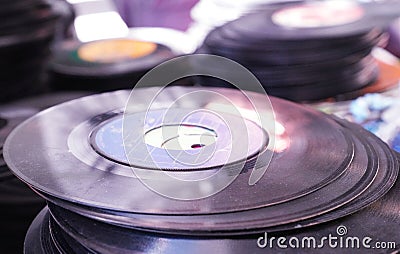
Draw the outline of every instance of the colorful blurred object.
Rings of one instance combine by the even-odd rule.
[[[199,1],[197,0],[126,0],[114,0],[114,1],[119,12],[123,19],[129,27],[163,27],[172,28],[184,31],[186,30],[191,22],[190,11],[194,5]]]
[[[400,18],[393,22],[392,24],[389,28],[388,31],[389,35],[389,39],[387,47],[387,50],[397,57],[400,57]]]

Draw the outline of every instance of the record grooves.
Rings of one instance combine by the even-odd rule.
[[[134,94],[140,99],[122,121],[122,110],[129,96],[128,90],[87,97],[62,104],[38,114],[21,125],[9,136],[4,147],[5,160],[14,173],[47,200],[49,206],[39,214],[27,235],[25,247],[26,253],[41,254],[64,252],[111,253],[146,253],[163,248],[163,253],[185,253],[189,249],[196,254],[218,249],[222,253],[264,252],[257,245],[257,240],[265,231],[272,235],[330,234],[342,223],[352,232],[381,239],[380,230],[363,231],[363,226],[353,224],[361,219],[373,225],[381,220],[389,232],[384,237],[398,236],[395,226],[400,225],[400,218],[395,214],[392,223],[387,223],[384,211],[376,207],[396,197],[398,182],[399,156],[379,139],[361,127],[290,102],[270,97],[276,123],[283,127],[277,138],[286,145],[278,150],[269,147],[271,131],[264,129],[266,137],[256,130],[262,126],[251,122],[251,114],[243,115],[218,111],[229,104],[218,99],[221,94],[247,113],[253,106],[241,92],[233,89],[213,88],[205,89],[197,88],[170,87],[163,89],[157,88],[137,89]],[[199,109],[212,110],[232,125],[232,138],[240,128],[239,119],[249,128],[249,152],[233,159],[231,167],[223,168],[220,164],[225,155],[221,153],[216,157],[211,157],[202,164],[191,166],[179,161],[173,165],[164,152],[173,153],[174,148],[143,148],[141,139],[122,140],[122,124],[129,126],[130,133],[146,133],[139,129],[152,130],[170,118],[161,117],[171,113],[173,123]],[[160,177],[166,170],[186,168],[191,170],[168,171],[168,175],[185,180],[201,178],[221,172],[220,180],[229,177],[236,164],[239,173],[233,182],[220,192],[203,199],[185,200],[172,199],[149,190],[139,179],[140,174],[145,173],[147,183],[165,181],[169,191],[176,188],[172,181]],[[206,113],[197,113],[184,121],[191,126],[204,126],[215,131],[218,137],[214,143],[186,150],[190,154],[229,142],[224,123]],[[255,155],[262,159],[264,148],[274,155],[269,164],[250,163],[238,164],[242,159],[253,160]],[[256,167],[268,167],[265,173],[255,185],[248,185],[249,176]],[[255,106],[266,101],[265,95],[248,92]],[[168,111],[164,108],[178,99],[193,93]],[[27,154],[33,147],[43,147],[47,153]],[[160,170],[155,170],[145,154],[154,154],[152,158]],[[143,103],[152,99],[156,102],[145,116],[148,105]],[[53,123],[51,128],[34,128],[48,122]],[[121,142],[131,148],[125,157]],[[376,222],[370,212],[381,214]],[[263,109],[260,114],[269,114],[271,109]],[[35,175],[39,168],[45,177]],[[232,140],[234,148],[239,144]],[[189,193],[197,189],[185,189]],[[207,119],[206,125],[201,119]],[[398,199],[394,206],[398,208]]]
[[[48,107],[68,100],[77,98],[87,94],[80,92],[59,94],[58,93],[26,98],[24,100],[16,101],[12,103],[4,104],[0,105],[0,206],[1,214],[0,225],[2,229],[6,228],[9,230],[3,230],[0,235],[4,243],[0,247],[0,252],[5,253],[21,253],[23,246],[23,240],[27,229],[35,216],[45,205],[45,201],[22,182],[14,176],[5,163],[3,157],[3,145],[4,141],[10,132],[19,124],[31,116]]]

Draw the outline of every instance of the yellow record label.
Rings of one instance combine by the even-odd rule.
[[[133,59],[141,57],[148,55],[152,53],[156,50],[157,46],[155,43],[125,39],[116,39],[110,40],[91,42],[81,46],[78,50],[78,56],[82,59],[89,62],[95,62],[108,63],[117,62],[122,60]]]

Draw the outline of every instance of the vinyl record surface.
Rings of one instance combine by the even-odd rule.
[[[22,253],[24,235],[28,227],[37,213],[45,206],[45,201],[35,193],[24,183],[15,177],[10,171],[4,161],[3,156],[3,145],[6,138],[11,131],[18,125],[28,118],[50,106],[85,95],[87,93],[80,92],[62,93],[39,96],[40,97],[33,97],[0,106],[0,209],[0,227],[8,230],[4,230],[0,233],[1,241],[0,252],[5,253]]]
[[[320,253],[363,253],[369,252],[394,253],[400,249],[400,236],[397,229],[400,224],[399,207],[398,155],[375,136],[359,126],[338,118],[328,116],[306,107],[276,98],[270,98],[275,114],[276,145],[268,169],[255,185],[248,185],[249,172],[257,166],[247,163],[233,182],[219,193],[203,199],[180,201],[159,195],[142,186],[132,168],[141,165],[143,170],[152,171],[151,178],[160,173],[188,180],[195,176],[206,176],[221,169],[216,167],[223,153],[211,158],[203,165],[168,165],[168,160],[156,146],[151,149],[163,171],[157,171],[143,154],[147,153],[138,140],[132,151],[135,161],[121,155],[121,110],[129,96],[128,90],[87,97],[56,106],[35,116],[17,128],[6,142],[6,160],[16,174],[48,200],[48,207],[39,214],[29,229],[25,242],[25,253],[81,252],[94,253],[149,253],[153,252],[174,253],[201,253],[213,251],[219,253],[265,253],[265,251],[299,253],[313,252]],[[268,128],[263,135],[252,123],[250,98],[255,105],[267,99],[262,94],[248,93],[249,97],[236,90],[213,88],[209,90],[173,87],[164,89],[155,96],[158,88],[138,89],[134,91],[140,100],[125,118],[133,136],[139,131],[133,127],[144,121],[152,131],[152,126],[161,126],[157,116],[165,111],[170,102],[189,94],[196,93],[169,109],[175,119],[180,119],[180,111],[185,116],[192,110],[206,109],[218,112],[220,117],[235,123],[238,115],[224,109],[230,103],[218,98],[217,94],[228,97],[240,111],[246,112],[244,121],[251,130],[248,141],[261,160],[272,137]],[[226,141],[223,127],[213,124],[218,118],[209,117],[198,123],[210,127],[217,133],[216,146]],[[27,157],[28,163],[18,160],[24,150],[39,144],[48,152]],[[154,98],[156,103],[150,108],[149,119],[143,118],[142,112],[148,108],[146,96]],[[66,120],[70,125],[53,124],[51,129],[46,127],[50,122],[58,123],[61,116],[71,116]],[[163,147],[171,152],[175,149],[168,136]],[[239,160],[234,160],[230,166],[221,170],[232,173]],[[196,149],[206,149],[212,143],[186,150],[193,156]],[[199,120],[195,115],[190,120],[186,119],[182,127]],[[207,143],[210,132],[205,132],[207,137],[201,141]],[[233,136],[238,125],[231,125]],[[29,140],[26,135],[41,137]],[[56,158],[62,158],[62,164],[56,162]],[[143,162],[149,162],[148,167],[143,167]],[[12,153],[18,148],[21,154]],[[255,156],[250,156],[246,161],[251,161]],[[30,141],[22,146],[22,140]],[[80,114],[71,114],[79,109]],[[167,181],[163,177],[156,181]],[[185,192],[194,191],[188,187]],[[251,138],[255,133],[257,140]],[[258,142],[264,138],[266,142]]]
[[[206,128],[207,138],[199,143],[189,144],[182,158],[187,159],[193,158],[197,151],[205,151],[215,145],[218,151],[201,164],[189,164],[172,159],[176,137],[167,138],[161,145],[136,138],[122,139],[122,112],[129,95],[128,91],[122,91],[88,97],[59,105],[37,115],[20,125],[7,139],[4,151],[5,160],[15,174],[55,205],[93,219],[128,228],[152,232],[198,236],[244,235],[295,229],[337,219],[355,212],[383,196],[396,181],[399,166],[397,157],[383,142],[360,127],[354,126],[302,106],[271,97],[276,122],[280,130],[276,137],[279,145],[274,148],[267,147],[272,140],[271,131],[256,124],[249,113],[247,117],[228,109],[229,103],[220,99],[218,95],[224,95],[242,112],[251,112],[253,106],[240,91],[215,88],[211,89],[172,87],[161,91],[157,88],[137,89],[134,94],[139,100],[124,118],[129,130],[129,137],[140,137],[166,125],[160,120],[169,112],[173,117],[168,128],[184,119],[183,125],[192,131]],[[221,191],[209,197],[191,200],[172,199],[156,193],[142,183],[143,179],[152,184],[166,183],[164,191],[182,191],[164,176],[189,180],[221,174],[217,185],[236,172],[240,172],[232,183]],[[240,122],[244,122],[249,133],[249,149],[245,155],[236,155],[224,168],[221,163],[226,155],[223,148],[228,144],[233,149],[242,146],[243,141],[233,138],[241,135]],[[251,172],[265,167],[266,172],[255,185],[248,185]],[[230,132],[217,117],[203,113],[192,116],[190,112],[199,110],[212,111],[231,125]],[[266,97],[260,94],[249,93],[250,98],[256,105],[265,103]],[[203,190],[199,187],[184,189],[183,198]],[[179,98],[184,98],[168,111],[166,107]],[[146,100],[155,102],[149,112]],[[269,164],[264,159],[271,152],[273,156]],[[126,155],[122,143],[131,150]],[[267,115],[272,112],[266,108],[261,114]],[[207,143],[210,137],[218,137],[213,142]],[[42,147],[46,152],[40,150],[32,147]]]
[[[89,219],[55,207],[51,208],[51,214],[45,209],[37,216],[28,233],[25,244],[27,253],[46,253],[46,248],[54,248],[54,241],[63,249],[75,252],[82,250],[104,253],[115,253],[115,251],[130,253],[144,253],[155,252],[161,249],[165,253],[202,253],[212,251],[218,251],[218,253],[263,253],[267,251],[293,253],[303,253],[311,251],[315,253],[337,253],[338,249],[343,253],[395,253],[400,250],[398,226],[400,226],[398,192],[400,187],[397,182],[390,192],[381,199],[364,209],[356,213],[335,221],[307,228],[278,233],[256,234],[243,236],[229,237],[190,237],[152,233],[115,227]],[[279,248],[276,240],[271,242],[271,239],[277,239],[284,236],[286,248]],[[302,243],[302,239],[310,239],[310,237],[315,239],[316,247],[311,246]],[[332,237],[331,243],[321,239]],[[289,244],[290,239],[298,240],[299,244],[292,240],[292,245]],[[118,239],[119,245],[114,244],[116,238]],[[50,237],[49,227],[52,232],[52,237]],[[261,238],[260,245],[256,242]],[[53,239],[53,243],[48,239]]]

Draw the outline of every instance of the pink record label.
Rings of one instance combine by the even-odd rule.
[[[354,3],[347,1],[330,1],[328,2],[312,3],[300,5],[293,7],[288,7],[275,12],[272,16],[272,20],[275,24],[286,27],[295,28],[308,28],[325,27],[342,25],[354,22],[362,18],[364,14],[364,11],[362,7]]]

